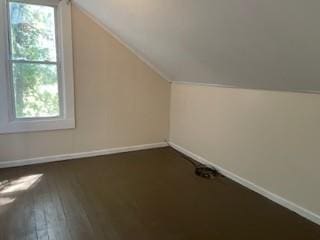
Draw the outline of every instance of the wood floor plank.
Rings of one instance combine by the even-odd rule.
[[[86,213],[83,208],[82,204],[79,197],[76,192],[72,177],[72,171],[67,171],[67,166],[56,165],[54,171],[54,176],[59,196],[60,196],[61,202],[63,206],[64,212],[68,225],[68,226],[72,239],[77,240],[94,239],[94,234]]]
[[[34,197],[36,198],[38,197],[39,204],[38,215],[39,219],[43,222],[38,224],[38,229],[39,239],[46,239],[63,240],[61,239],[69,240],[71,239],[69,231],[66,227],[66,222],[63,209],[56,189],[55,185],[50,176],[51,171],[44,165],[39,165],[37,169],[37,173],[42,175],[41,181],[38,185],[38,195]]]
[[[3,239],[22,239],[23,235],[22,227],[20,227],[21,221],[20,221],[22,209],[23,209],[21,204],[17,204],[17,193],[12,193],[8,192],[8,187],[10,187],[12,181],[18,179],[18,174],[17,169],[11,168],[13,169],[7,169],[6,171],[2,170],[0,178],[2,183],[0,197],[2,199],[2,203],[0,207],[0,211],[1,215],[0,218],[1,226],[1,231]]]
[[[102,169],[100,164],[87,166],[86,161],[79,162],[78,166],[74,172],[74,176],[77,180],[79,189],[78,190],[82,189],[82,196],[84,203],[85,209],[92,226],[95,228],[94,231],[99,233],[99,238],[104,239],[116,240],[120,239],[119,235],[115,228],[109,213],[108,208],[108,203],[106,207],[106,202],[103,198],[104,194],[109,191],[108,188],[101,188],[101,183],[105,182],[105,174]],[[95,172],[95,177],[92,176],[91,172]]]
[[[55,239],[60,240],[72,240],[70,232],[68,227],[68,223],[65,216],[64,208],[63,206],[57,189],[56,182],[51,170],[46,168],[44,172],[44,173],[46,177],[47,185],[47,191],[49,191],[51,196],[52,206],[54,210],[55,211],[51,211],[52,213],[48,215],[53,217],[52,218],[51,222],[49,219],[49,235],[53,235],[54,232],[55,234]]]

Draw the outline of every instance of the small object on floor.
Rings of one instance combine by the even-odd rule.
[[[202,177],[202,178],[211,179],[216,177],[220,175],[218,171],[217,170],[203,165],[203,166],[196,167],[195,172],[196,175]]]
[[[212,179],[219,176],[223,176],[218,172],[218,170],[212,167],[210,167],[200,163],[193,159],[189,157],[184,154],[181,154],[182,157],[189,162],[195,167],[195,174],[200,177],[208,179]]]

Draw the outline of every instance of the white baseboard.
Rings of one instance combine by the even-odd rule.
[[[140,145],[131,146],[114,148],[85,152],[66,154],[51,156],[27,159],[19,160],[14,160],[10,161],[0,162],[0,168],[4,168],[24,166],[29,165],[45,163],[53,162],[70,160],[74,159],[92,157],[119,153],[150,149],[157,148],[165,147],[169,144],[165,142],[159,142],[161,143],[156,143]]]
[[[267,190],[229,171],[219,166],[196,154],[195,154],[188,150],[172,142],[168,142],[170,146],[178,151],[199,162],[208,166],[211,166],[215,168],[223,175],[242,185],[251,190],[271,200],[288,209],[309,220],[319,225],[320,225],[320,217],[319,215],[308,210],[286,199]]]

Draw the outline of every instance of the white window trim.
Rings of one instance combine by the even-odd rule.
[[[8,64],[9,52],[7,14],[7,0],[0,0],[0,134],[38,131],[42,131],[75,128],[74,97],[73,64],[72,39],[71,12],[71,7],[67,0],[12,0],[18,2],[22,2],[41,5],[46,5],[57,6],[57,26],[58,32],[57,36],[58,42],[59,67],[61,68],[61,78],[59,91],[61,104],[61,116],[56,118],[42,118],[20,119],[12,118],[13,106],[11,98],[9,79]]]

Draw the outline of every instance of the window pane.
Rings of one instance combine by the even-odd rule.
[[[12,69],[13,71],[13,82],[15,103],[16,117],[21,118],[48,117],[55,117],[60,115],[59,102],[58,85],[57,66],[55,65],[20,63],[13,63]]]
[[[56,47],[55,24],[55,9],[52,7],[27,4],[14,2],[9,2],[10,16],[10,27],[12,55],[12,60],[21,60],[44,61],[49,61],[56,62]]]

